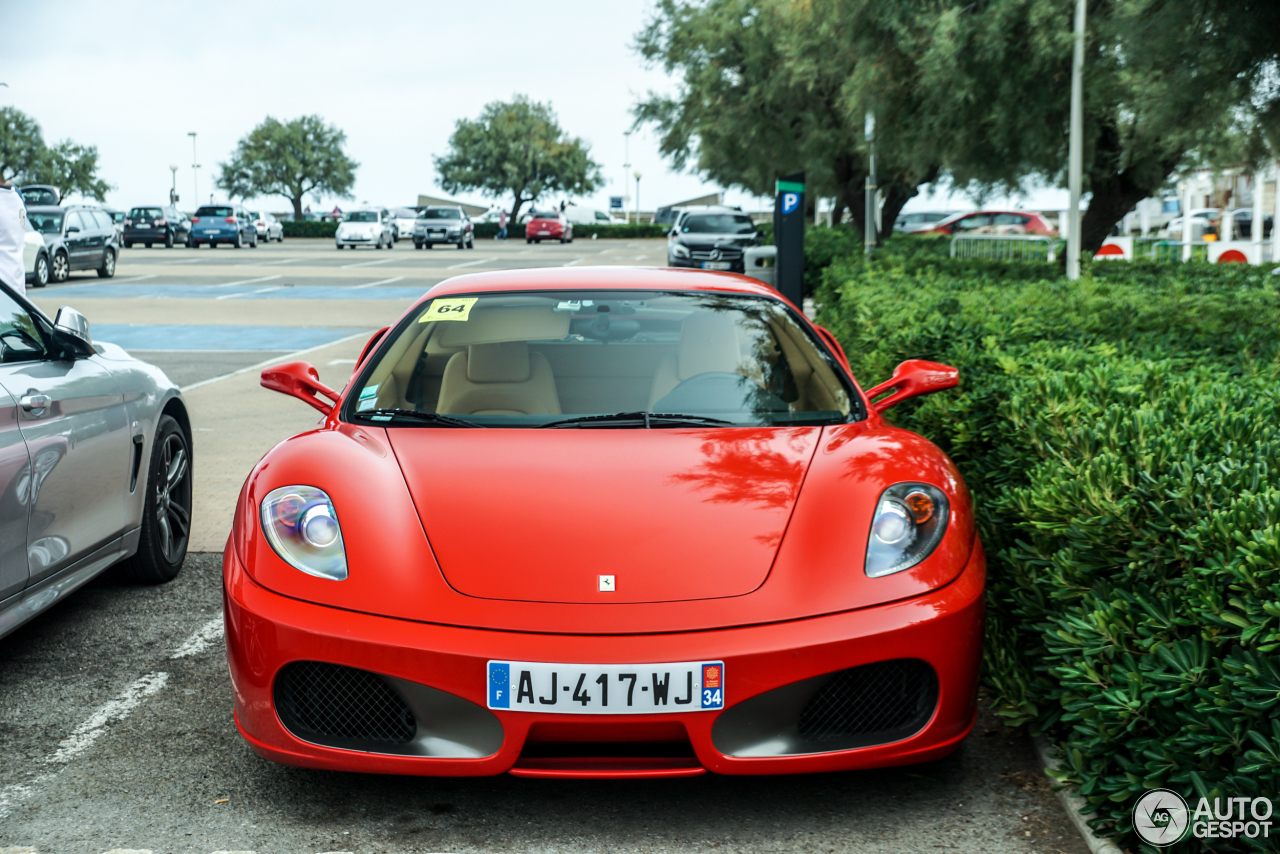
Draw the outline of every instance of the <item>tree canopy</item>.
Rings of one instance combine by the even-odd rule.
[[[0,111],[0,179],[19,184],[46,184],[56,187],[63,198],[74,193],[102,201],[112,186],[98,176],[98,152],[96,146],[82,146],[68,139],[49,147],[45,142],[39,124],[32,118],[14,107],[2,107]]]
[[[516,219],[523,204],[538,199],[546,193],[562,193],[569,196],[583,195],[596,190],[602,183],[600,165],[590,157],[589,148],[580,138],[569,136],[561,127],[550,105],[531,101],[526,96],[518,95],[510,102],[494,101],[485,106],[476,120],[463,119],[458,121],[450,138],[448,153],[434,158],[439,185],[449,193],[472,189],[490,197],[513,195],[512,218]]]
[[[889,221],[920,186],[946,176],[955,186],[1018,191],[1032,181],[1066,182],[1074,5],[1053,0],[806,0],[707,0],[691,4],[660,0],[652,19],[636,38],[638,53],[678,77],[675,96],[650,94],[633,109],[637,123],[655,123],[662,135],[661,149],[674,165],[759,194],[771,192],[775,177],[804,168],[812,193],[836,196],[860,222],[862,185],[868,161],[862,119],[869,110],[876,115],[876,150],[883,219]],[[1090,0],[1085,67],[1085,191],[1093,195],[1082,228],[1085,250],[1097,249],[1113,225],[1138,201],[1159,191],[1181,165],[1213,148],[1228,127],[1245,127],[1257,136],[1280,123],[1275,80],[1280,4],[1243,0]]]
[[[269,116],[238,142],[229,162],[220,164],[221,172],[216,185],[233,197],[246,198],[268,195],[281,195],[292,203],[295,217],[302,219],[304,195],[317,194],[346,198],[350,196],[359,164],[346,155],[343,149],[346,141],[345,133],[314,114],[283,122]]]

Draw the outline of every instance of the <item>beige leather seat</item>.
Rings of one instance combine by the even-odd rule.
[[[516,414],[535,415],[562,414],[554,378],[548,360],[540,353],[531,353],[525,340],[499,343],[473,344],[452,356],[445,367],[436,411],[445,414],[469,415],[478,414]]]
[[[702,373],[711,372],[739,372],[741,361],[736,329],[731,315],[727,313],[704,311],[689,315],[682,324],[679,351],[670,355],[660,363],[653,380],[649,400],[650,409],[681,382]]]

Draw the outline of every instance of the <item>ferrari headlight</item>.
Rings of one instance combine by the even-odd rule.
[[[880,497],[872,523],[864,569],[869,577],[879,577],[895,573],[917,565],[933,552],[942,539],[949,516],[949,505],[945,494],[935,486],[919,483],[900,483],[887,488]]]
[[[300,571],[318,577],[333,580],[347,579],[348,572],[342,535],[333,503],[324,491],[310,486],[295,485],[278,488],[270,492],[261,503],[261,522],[263,530],[274,551],[286,562]]]
[[[689,249],[684,245],[680,243],[675,243],[673,246],[673,255],[677,258],[687,259],[691,257]]]

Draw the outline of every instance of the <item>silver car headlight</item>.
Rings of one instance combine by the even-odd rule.
[[[675,258],[687,259],[691,257],[689,249],[681,243],[675,243],[673,247],[673,254]]]
[[[900,483],[887,488],[880,497],[873,520],[866,554],[865,571],[868,577],[881,577],[908,569],[920,563],[936,549],[944,534],[949,516],[949,504],[945,494],[935,486],[921,483]]]
[[[286,563],[307,574],[331,580],[345,580],[348,574],[344,543],[333,502],[324,491],[311,486],[291,485],[272,490],[261,502],[261,526],[273,549]]]

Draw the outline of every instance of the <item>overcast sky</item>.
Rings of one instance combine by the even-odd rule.
[[[292,3],[85,3],[0,1],[0,27],[6,46],[0,56],[0,102],[18,107],[39,121],[47,143],[68,139],[98,146],[101,176],[115,187],[106,200],[115,208],[166,201],[175,164],[182,208],[193,207],[192,130],[197,136],[199,199],[222,198],[212,181],[240,138],[268,115],[285,120],[314,112],[347,133],[347,153],[359,163],[354,201],[390,205],[414,204],[419,193],[443,195],[431,159],[444,151],[457,119],[476,117],[485,103],[522,94],[553,105],[565,130],[587,141],[593,157],[602,164],[606,187],[584,203],[605,209],[610,195],[623,195],[624,133],[631,125],[630,107],[649,90],[672,91],[674,83],[659,69],[647,69],[630,46],[651,13],[651,2],[561,0],[551,5],[507,1],[387,4],[358,1]],[[675,172],[658,156],[656,137],[647,127],[631,135],[629,171],[641,171],[640,205],[647,209],[721,189],[689,174]],[[968,207],[965,198],[921,198],[909,207]],[[729,201],[753,209],[761,202],[730,192]],[[270,210],[289,210],[287,200],[263,200]],[[484,203],[484,197],[462,194],[462,199]]]

